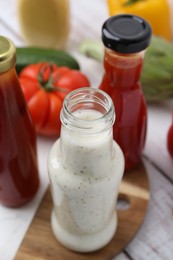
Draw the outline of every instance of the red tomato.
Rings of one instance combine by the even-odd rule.
[[[26,66],[20,73],[19,79],[21,86],[23,92],[33,121],[37,132],[38,133],[50,136],[55,135],[59,135],[60,131],[60,110],[61,110],[64,97],[71,91],[78,88],[85,87],[89,87],[90,83],[88,79],[82,72],[65,67],[59,67],[44,62],[42,63],[34,64]]]
[[[167,140],[167,147],[170,154],[173,159],[173,121],[168,131]]]

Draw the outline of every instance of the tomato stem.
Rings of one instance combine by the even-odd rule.
[[[54,84],[58,79],[58,77],[54,78],[53,77],[54,68],[52,64],[45,64],[43,65],[42,65],[39,71],[38,76],[38,80],[43,89],[48,92],[57,91],[62,92],[66,92],[67,94],[68,90],[68,89],[63,88],[59,87],[55,87]],[[49,79],[44,79],[45,74],[46,72],[49,73],[48,78]]]
[[[51,85],[47,84],[44,86],[44,90],[46,90],[48,92],[56,91],[61,92],[68,92],[68,90],[64,88],[59,87],[55,87],[51,84],[49,84]]]

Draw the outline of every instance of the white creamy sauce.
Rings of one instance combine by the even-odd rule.
[[[96,250],[109,242],[115,233],[117,222],[115,210],[115,206],[118,193],[119,184],[122,177],[124,166],[124,160],[122,152],[115,142],[112,143],[112,133],[109,131],[88,137],[77,133],[76,131],[72,133],[64,127],[62,127],[61,138],[54,145],[51,151],[49,161],[49,170],[51,182],[51,187],[55,206],[52,215],[52,225],[53,231],[58,240],[67,247],[77,251],[84,252]],[[75,113],[75,116],[88,120],[93,119],[101,115],[91,110],[86,110],[83,115]]]

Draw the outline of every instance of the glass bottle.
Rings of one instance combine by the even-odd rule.
[[[70,5],[69,0],[17,0],[17,7],[19,26],[23,37],[29,45],[41,47],[61,49],[65,49],[64,48],[69,35],[70,29]]]
[[[116,121],[113,127],[113,136],[114,138],[120,146],[125,156],[125,166],[126,170],[131,169],[137,165],[140,161],[145,142],[147,122],[147,111],[146,104],[140,82],[140,78],[145,51],[150,42],[151,34],[151,27],[146,21],[139,17],[133,15],[129,15],[119,15],[110,17],[103,25],[102,30],[102,40],[105,47],[104,64],[104,68],[105,70],[103,78],[99,88],[108,93],[112,99],[115,107],[116,115]]]
[[[124,159],[122,151],[113,139],[112,132],[112,126],[114,122],[114,109],[111,98],[104,92],[100,90],[92,88],[82,88],[74,91],[67,95],[64,101],[61,117],[62,125],[60,139],[57,140],[51,150],[48,163],[49,174],[54,205],[51,221],[52,228],[56,238],[64,245],[68,248],[80,252],[88,252],[96,250],[107,244],[111,239],[116,231],[117,223],[115,208],[118,192],[119,185],[122,178],[124,167]]]
[[[16,51],[14,44],[8,39],[6,37],[0,36],[0,203],[6,206],[15,207],[22,205],[31,200],[37,191],[39,185],[39,181],[37,165],[36,146],[36,137],[35,130],[28,112],[15,69]]]

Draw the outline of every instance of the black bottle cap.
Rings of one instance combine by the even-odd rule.
[[[123,15],[119,15],[113,16],[106,20],[102,28],[102,40],[105,46],[117,52],[127,54],[139,52],[145,49],[149,46],[152,33],[151,27],[150,27],[149,23],[142,18],[134,15],[128,14],[121,14]]]

